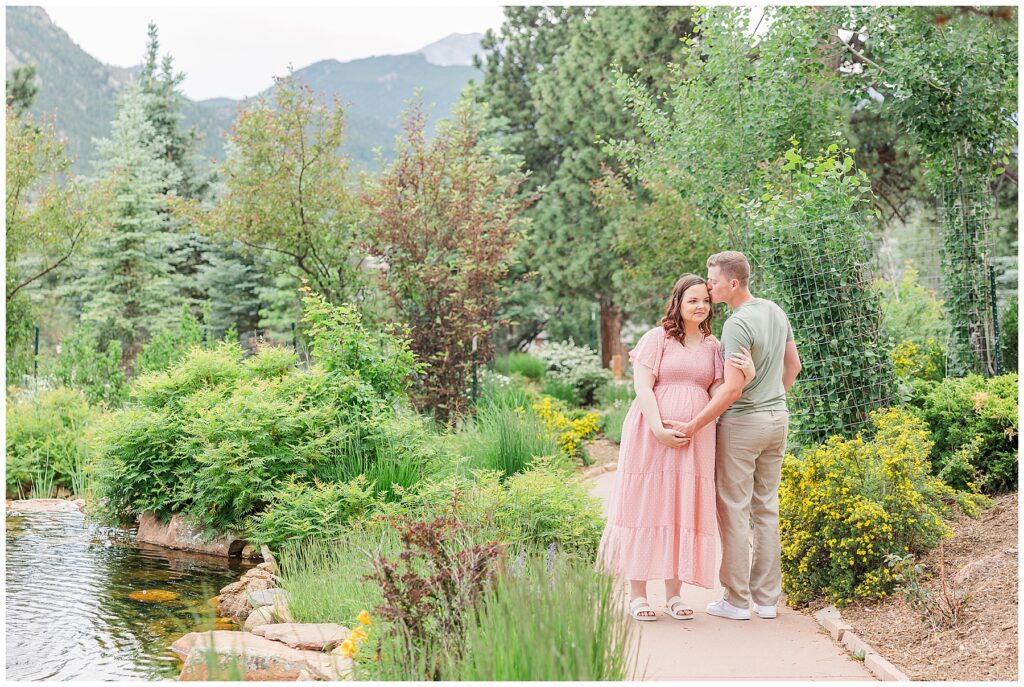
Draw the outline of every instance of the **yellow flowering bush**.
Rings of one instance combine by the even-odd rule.
[[[367,610],[363,610],[358,614],[357,619],[358,624],[352,629],[349,637],[344,640],[334,649],[332,653],[358,661],[366,657],[359,652],[363,645],[369,638],[369,634],[371,622],[371,618]],[[371,660],[379,660],[379,651],[372,656]]]
[[[935,338],[929,337],[924,344],[919,344],[910,339],[904,340],[895,347],[890,354],[896,374],[901,378],[905,379],[911,377],[930,380],[941,379],[944,371],[944,360],[945,354],[942,347]]]
[[[972,513],[985,498],[956,491],[931,474],[928,456],[932,446],[927,425],[912,414],[895,408],[872,412],[869,436],[860,435],[848,440],[835,435],[822,444],[804,449],[799,457],[787,454],[783,466],[780,493],[780,531],[782,542],[783,588],[792,604],[801,606],[822,593],[839,607],[857,598],[885,597],[897,582],[886,562],[886,555],[920,554],[935,546],[939,540],[952,534],[942,519],[952,501]]]
[[[599,429],[601,416],[599,412],[586,411],[574,413],[575,417],[571,417],[564,412],[557,400],[549,396],[543,396],[541,400],[532,404],[532,409],[541,419],[549,431],[556,436],[558,446],[566,455],[572,458],[579,458],[587,465],[586,454],[582,451],[583,443],[588,439],[596,435]]]

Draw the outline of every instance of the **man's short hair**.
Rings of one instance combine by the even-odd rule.
[[[725,251],[711,255],[708,259],[706,263],[708,267],[717,266],[728,279],[736,279],[744,287],[749,287],[750,269],[750,265],[746,257],[742,252],[736,251]]]

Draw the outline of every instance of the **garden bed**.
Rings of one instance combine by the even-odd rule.
[[[933,631],[899,593],[881,602],[855,602],[842,610],[843,617],[862,638],[914,680],[1017,680],[1018,673],[1018,494],[1013,493],[997,497],[994,506],[974,519],[959,514],[949,522],[955,534],[944,546],[946,577],[955,588],[964,590],[970,597],[962,618],[955,627]],[[920,585],[941,596],[939,576],[939,552],[937,548],[922,560],[925,570],[932,574]]]

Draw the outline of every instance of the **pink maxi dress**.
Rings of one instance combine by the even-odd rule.
[[[716,424],[705,425],[684,448],[672,449],[659,442],[649,428],[635,399],[624,420],[617,472],[609,505],[609,515],[598,552],[598,560],[618,577],[632,580],[677,579],[709,589],[714,586],[717,529],[714,474],[715,470]],[[709,403],[709,387],[724,376],[724,360],[716,337],[707,336],[696,351],[691,351],[658,327],[647,332],[629,354],[632,363],[647,366],[655,372],[654,392],[662,420],[689,421]]]

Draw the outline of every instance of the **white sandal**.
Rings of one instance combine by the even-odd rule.
[[[629,607],[631,617],[638,621],[653,621],[657,620],[656,612],[651,607],[645,597],[637,597],[630,602]],[[651,616],[641,616],[640,613],[646,611],[650,612]]]
[[[666,615],[678,620],[688,620],[694,618],[693,609],[687,606],[679,596],[674,596],[666,603]],[[689,611],[689,613],[684,613],[684,611]]]

